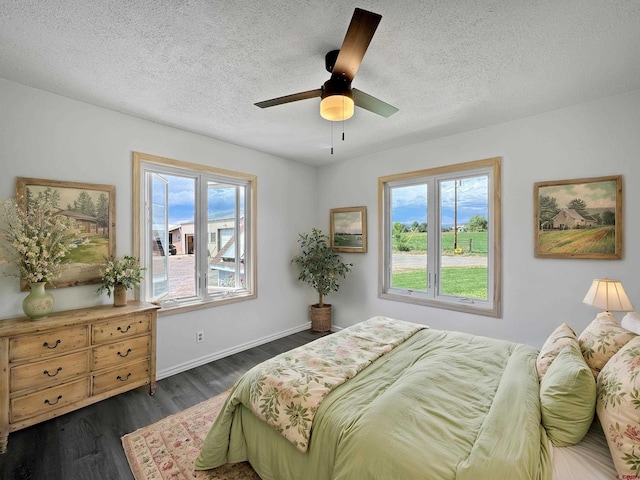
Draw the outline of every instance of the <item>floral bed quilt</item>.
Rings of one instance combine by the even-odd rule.
[[[323,398],[335,388],[354,376],[379,357],[387,353],[419,330],[427,326],[392,320],[379,316],[367,321],[292,350],[263,363],[250,371],[247,375],[251,390],[251,409],[256,416],[266,422],[304,453],[307,449],[313,418]]]

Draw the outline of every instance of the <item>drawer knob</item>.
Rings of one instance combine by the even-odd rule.
[[[123,382],[127,381],[128,379],[131,375],[130,371],[125,378],[124,376],[124,378],[119,375],[117,376],[117,380],[119,380]]]
[[[55,373],[51,374],[48,370],[44,370],[44,374],[50,377],[55,377],[62,369],[62,367],[58,367]]]
[[[119,356],[123,358],[127,357],[131,352],[132,351],[131,348],[128,348],[126,353],[124,354],[118,351],[117,354]]]
[[[45,399],[44,403],[50,405],[54,405],[58,403],[62,398],[62,395],[58,395],[57,399],[53,402],[49,401],[49,399]]]
[[[128,332],[131,327],[131,325],[128,325],[124,330],[119,326],[118,325],[117,330],[121,332],[121,333],[125,333]]]
[[[48,342],[44,342],[43,345],[43,347],[50,349],[55,349],[61,342],[61,340],[59,338],[55,343],[54,345],[50,345]]]

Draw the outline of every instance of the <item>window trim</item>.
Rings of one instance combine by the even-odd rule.
[[[379,223],[378,236],[379,244],[378,267],[378,297],[383,299],[494,317],[502,318],[501,259],[501,156],[480,160],[379,177],[378,182],[378,205]],[[391,217],[388,207],[387,186],[393,183],[420,183],[418,179],[426,177],[433,178],[446,175],[453,176],[457,173],[462,177],[479,170],[489,171],[489,197],[490,225],[488,243],[489,247],[488,256],[488,294],[489,298],[486,302],[471,304],[444,300],[437,293],[432,296],[412,294],[413,292],[389,288],[390,271]],[[436,205],[433,215],[440,226],[440,205]],[[440,231],[437,239],[433,244],[440,245]],[[426,252],[431,258],[435,258],[436,253]],[[429,192],[430,202],[435,197]]]
[[[159,312],[168,314],[218,306],[257,298],[257,176],[250,174],[173,159],[135,151],[133,155],[132,222],[132,232],[133,250],[139,258],[142,258],[142,236],[141,232],[145,231],[143,223],[144,219],[143,209],[145,190],[144,185],[143,164],[154,164],[162,168],[175,168],[208,175],[226,177],[248,182],[249,203],[245,205],[245,229],[249,228],[245,248],[245,260],[248,266],[248,280],[247,291],[241,294],[226,296],[215,295],[197,299],[191,302],[183,302],[176,305],[162,305]],[[196,209],[195,216],[198,217],[199,208],[196,201]]]

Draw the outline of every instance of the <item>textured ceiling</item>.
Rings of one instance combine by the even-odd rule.
[[[374,152],[515,119],[549,110],[640,88],[640,0],[424,0],[407,1],[247,0],[83,0],[0,0],[0,77],[43,90],[309,164],[321,165]],[[263,109],[253,106],[255,102],[320,87],[329,76],[324,67],[324,54],[340,47],[355,6],[381,14],[382,20],[352,85],[399,108],[399,112],[387,119],[357,108],[353,118],[344,122],[346,141],[341,141],[342,122],[333,123],[334,155],[330,155],[332,124],[319,117],[319,98]]]

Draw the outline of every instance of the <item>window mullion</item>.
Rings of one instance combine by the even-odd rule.
[[[241,188],[241,190],[243,197],[243,211],[242,213],[244,217],[243,234],[244,272],[244,289],[247,289],[251,281],[251,278],[253,274],[252,269],[252,249],[249,247],[253,244],[252,232],[249,226],[251,224],[253,212],[250,206],[252,202],[251,191],[244,184]]]
[[[244,242],[243,237],[244,233],[240,227],[240,213],[241,203],[240,192],[241,188],[238,186],[235,187],[235,201],[234,224],[234,229],[236,233],[235,254],[235,279],[234,286],[236,290],[240,288],[242,275],[241,262]]]
[[[439,252],[441,241],[441,216],[439,206],[438,182],[433,178],[426,180],[427,190],[427,204],[428,208],[427,223],[427,237],[428,241],[427,248],[427,265],[428,285],[426,295],[433,300],[437,297],[437,292],[439,288],[439,277],[438,275],[440,262],[439,257]]]
[[[208,215],[207,198],[207,179],[201,174],[196,176],[195,181],[195,210],[194,235],[197,240],[195,251],[196,258],[195,262],[196,292],[197,296],[201,299],[207,298],[207,259],[208,261],[207,248],[208,245],[206,240]]]

